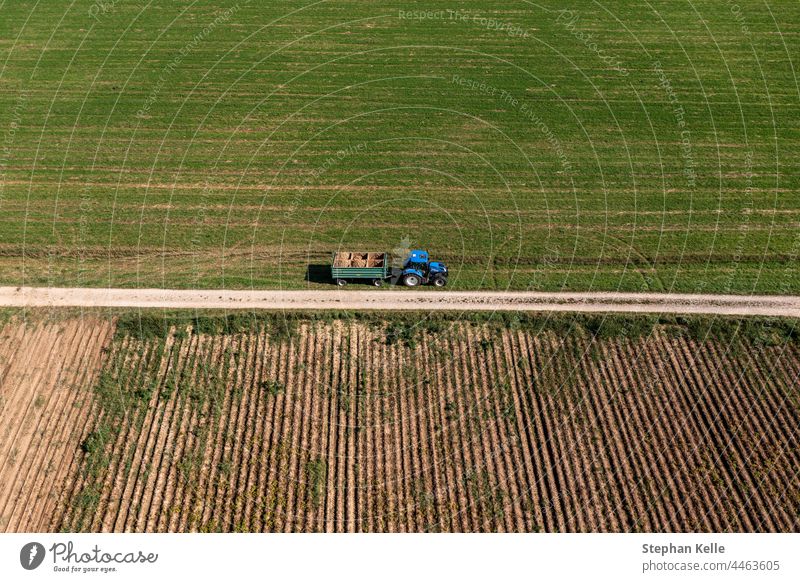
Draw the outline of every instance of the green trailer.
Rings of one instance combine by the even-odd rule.
[[[384,280],[388,278],[391,272],[389,262],[389,257],[387,253],[371,252],[335,252],[332,259],[331,275],[336,284],[341,287],[346,285],[349,280],[368,280],[375,286],[381,286]]]

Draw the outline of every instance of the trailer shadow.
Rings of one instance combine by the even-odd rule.
[[[312,264],[308,265],[305,279],[307,282],[334,285],[335,283],[331,276],[331,267],[327,264]]]

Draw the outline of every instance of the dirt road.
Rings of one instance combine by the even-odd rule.
[[[0,307],[103,307],[221,309],[322,310],[386,310],[549,311],[667,313],[737,315],[755,315],[800,317],[800,296],[755,296],[593,292],[577,293],[506,292],[450,292],[431,289],[426,291],[368,289],[319,291],[315,290],[286,291],[272,290],[188,290],[0,287]]]

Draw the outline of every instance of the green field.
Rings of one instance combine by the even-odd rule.
[[[800,163],[800,4],[795,0],[590,2],[406,2],[102,1],[0,3],[0,285],[53,285],[207,287],[321,287],[314,274],[336,248],[382,250],[421,245],[449,263],[456,288],[800,293]]]

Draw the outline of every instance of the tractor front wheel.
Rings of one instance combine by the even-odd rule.
[[[433,281],[433,285],[437,287],[444,287],[447,283],[447,279],[443,277],[435,277]]]
[[[404,282],[405,286],[410,287],[416,287],[420,285],[421,281],[419,276],[413,274],[405,275]]]

